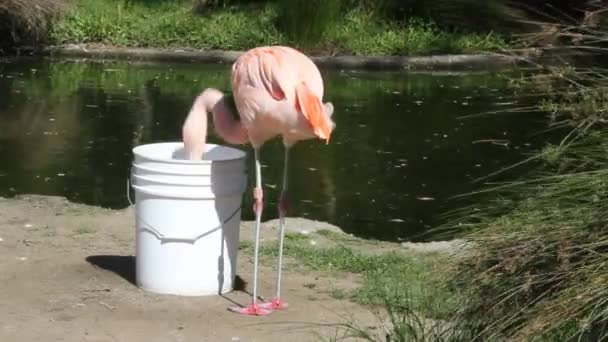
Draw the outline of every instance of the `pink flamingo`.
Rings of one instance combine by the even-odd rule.
[[[227,142],[233,144],[251,143],[254,150],[256,182],[253,192],[254,200],[253,209],[256,215],[253,275],[253,291],[251,304],[246,307],[231,308],[230,310],[249,315],[267,315],[275,309],[285,309],[288,303],[281,301],[281,280],[284,228],[284,220],[288,207],[287,191],[289,150],[297,141],[315,138],[321,139],[328,143],[335,125],[331,118],[333,111],[333,104],[322,102],[324,89],[322,77],[317,67],[307,56],[292,48],[281,46],[253,48],[238,58],[232,66],[231,82],[234,100],[240,119],[239,121],[231,115],[223,94],[216,89],[208,88],[197,97],[183,127],[183,141],[190,160],[200,160],[205,150],[207,130],[207,113],[211,111],[217,134]],[[261,169],[259,154],[260,149],[265,142],[280,135],[284,145],[284,165],[282,189],[278,207],[280,223],[279,236],[279,249],[276,291],[276,296],[269,302],[257,303],[257,279],[259,234],[263,204],[263,197]]]

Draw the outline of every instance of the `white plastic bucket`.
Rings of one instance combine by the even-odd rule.
[[[239,237],[242,196],[247,186],[245,152],[230,147],[208,144],[203,161],[186,161],[182,143],[169,142],[136,146],[133,150],[134,158],[131,171],[131,185],[135,191],[136,235],[136,283],[138,287],[151,292],[189,296],[201,296],[226,293],[232,290],[235,277]]]

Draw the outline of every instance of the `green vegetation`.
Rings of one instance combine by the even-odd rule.
[[[314,281],[303,285],[318,292],[324,291],[337,299],[349,300],[368,306],[378,321],[357,322],[346,316],[346,321],[335,325],[336,333],[328,339],[335,342],[351,338],[366,341],[434,341],[470,341],[472,337],[469,330],[464,330],[449,321],[457,310],[461,295],[448,286],[446,275],[450,274],[450,255],[438,253],[414,253],[376,241],[366,240],[328,231],[320,231],[309,235],[290,233],[286,234],[284,248],[287,269],[305,272],[313,270],[334,279],[351,279],[356,276],[357,287],[349,290],[339,286],[332,288],[320,288]],[[277,252],[276,242],[267,242],[260,247],[261,262],[272,265],[276,262]],[[241,243],[240,249],[252,254],[252,243]],[[328,336],[320,336],[320,340],[326,340]],[[317,244],[310,243],[316,240]]]
[[[296,42],[305,47],[314,47],[320,40],[329,36],[328,33],[335,30],[340,19],[341,5],[341,0],[284,0],[278,1],[277,14],[277,25],[290,41]]]
[[[96,229],[92,228],[88,226],[81,226],[75,230],[75,235],[92,234],[96,232]]]
[[[494,0],[481,2],[470,0],[407,1],[389,0],[378,1],[358,0],[194,0],[61,0],[37,1],[34,5],[23,0],[6,0],[0,6],[0,43],[9,47],[27,44],[91,43],[135,47],[181,48],[243,50],[262,45],[285,44],[296,46],[310,53],[370,55],[408,55],[494,51],[540,43],[568,43],[576,39],[576,31],[561,36],[554,34],[556,25],[568,21],[584,22],[588,26],[595,23],[588,14],[593,8],[592,4],[578,4],[574,1],[554,12],[555,16],[545,18],[549,23],[533,23],[532,19],[538,19],[538,11],[551,11],[560,1],[539,2],[531,5],[525,1]],[[522,32],[528,36],[514,37]],[[473,12],[476,20],[469,19]],[[61,9],[64,15],[58,16]],[[586,11],[578,10],[580,6]]]
[[[121,46],[150,47],[188,47],[202,49],[245,50],[259,45],[282,44],[300,45],[308,50],[335,53],[398,55],[496,50],[508,46],[504,39],[494,34],[467,34],[453,33],[440,29],[429,21],[414,19],[401,23],[384,20],[356,7],[338,16],[340,6],[334,1],[323,1],[321,5],[315,6],[299,1],[276,4],[272,2],[221,8],[205,16],[193,14],[188,1],[162,1],[153,4],[133,2],[127,6],[120,0],[97,1],[93,0],[75,0],[74,5],[54,28],[53,35],[55,43],[100,43]],[[300,13],[309,14],[300,17]]]
[[[525,163],[533,172],[524,178],[493,185],[483,192],[476,194],[478,200],[476,206],[460,209],[446,227],[460,232],[479,247],[474,254],[458,259],[457,269],[450,281],[451,285],[461,289],[463,296],[462,310],[452,318],[460,327],[475,334],[477,340],[600,341],[608,339],[608,173],[608,134],[604,131],[608,111],[608,81],[601,69],[562,67],[551,68],[514,83],[524,91],[542,89],[537,102],[539,110],[549,115],[550,129],[560,129],[566,132],[562,140],[550,142],[536,155],[530,157]],[[608,36],[607,32],[597,31],[584,38],[590,40]]]
[[[605,131],[608,83],[601,74],[575,69],[548,72],[543,80],[547,90],[539,101],[539,109],[548,109],[553,128],[560,127],[570,132],[562,140],[550,143],[526,161],[532,172],[521,179],[490,185],[486,190],[472,195],[478,197],[475,205],[454,211],[451,222],[440,228],[458,232],[474,246],[471,253],[459,254],[450,259],[436,259],[442,262],[452,262],[452,267],[442,267],[439,278],[432,269],[428,272],[412,272],[413,278],[399,289],[382,286],[389,291],[376,295],[375,303],[383,302],[385,314],[389,316],[389,323],[378,324],[385,336],[359,322],[351,322],[342,326],[346,334],[370,341],[603,341],[608,339],[608,208],[608,135]],[[429,310],[429,306],[419,306],[420,295],[411,290],[424,282],[436,291],[432,303],[444,303],[442,310]],[[316,261],[310,262],[307,252],[299,250],[292,255],[307,264],[317,265]],[[538,74],[524,82],[523,88],[537,87]],[[364,263],[352,256],[345,269]],[[325,251],[313,258],[324,260]],[[393,297],[394,291],[400,291],[401,297]],[[406,266],[413,261],[400,260]],[[377,260],[381,270],[383,263]]]
[[[442,318],[454,309],[455,295],[442,285],[439,269],[445,256],[437,254],[420,255],[399,250],[386,251],[371,254],[364,252],[374,243],[356,238],[347,239],[343,236],[331,234],[327,235],[331,240],[321,246],[310,245],[310,241],[321,237],[316,235],[310,236],[299,234],[285,234],[284,254],[293,261],[287,267],[331,273],[334,276],[359,275],[361,285],[350,291],[338,288],[334,289],[325,289],[338,299],[346,298],[365,305],[382,306],[388,302],[394,305],[411,308],[417,311],[424,311],[431,318]],[[278,250],[275,241],[261,245],[260,252],[263,262],[275,263]],[[243,244],[240,249],[251,250],[251,244]],[[308,284],[310,288],[315,284]]]
[[[472,338],[468,331],[458,329],[458,327],[445,321],[427,319],[420,312],[413,309],[409,303],[396,304],[388,301],[384,303],[385,312],[376,312],[378,323],[378,327],[370,327],[370,322],[355,322],[351,321],[343,324],[338,324],[336,334],[329,339],[331,341],[345,340],[351,338],[355,338],[362,341],[376,342],[394,342],[415,341],[426,342],[471,341]]]
[[[56,24],[53,34],[56,43],[101,43],[121,46],[152,47],[167,47],[174,46],[200,48],[222,48],[227,50],[238,49],[245,44],[259,45],[276,43],[276,32],[272,27],[267,9],[261,9],[254,14],[245,10],[237,12],[229,10],[219,12],[210,17],[200,17],[193,14],[186,2],[177,3],[169,1],[150,4],[135,2],[126,6],[123,1],[115,0],[104,1],[88,0],[73,1],[73,5],[63,19]]]
[[[466,291],[465,296],[468,300],[460,320],[471,330],[478,332],[483,340],[504,336],[524,341],[533,336],[541,336],[547,339],[564,341],[580,338],[585,341],[597,341],[607,337],[608,291],[604,285],[608,279],[607,257],[608,233],[606,222],[608,187],[607,161],[605,156],[608,146],[608,135],[600,131],[587,134],[566,146],[549,146],[543,155],[551,157],[543,160],[548,166],[543,170],[561,170],[504,186],[494,191],[499,193],[499,199],[487,202],[490,215],[484,215],[484,206],[478,205],[467,226],[472,231],[468,237],[481,246],[474,255],[461,261],[459,272],[453,281]],[[505,214],[496,217],[497,207]]]
[[[598,24],[595,5],[587,1],[538,1],[531,3],[524,1],[491,0],[482,2],[471,0],[406,1],[392,0],[375,1],[363,0],[175,0],[37,0],[33,3],[22,0],[6,0],[0,6],[0,42],[2,46],[11,47],[27,44],[91,43],[135,47],[181,48],[243,50],[262,45],[285,44],[296,46],[310,53],[370,55],[408,55],[494,51],[534,44],[568,44],[577,39],[581,32],[571,30],[564,34],[556,34],[556,27],[581,23],[588,27]],[[549,12],[550,16],[539,16],[539,12]],[[473,13],[475,20],[469,20]]]

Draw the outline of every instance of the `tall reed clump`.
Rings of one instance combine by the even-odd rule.
[[[347,319],[345,323],[335,325],[336,330],[333,336],[325,340],[334,341],[339,341],[355,339],[360,341],[375,342],[462,342],[472,340],[469,332],[461,329],[450,322],[441,320],[430,319],[424,315],[425,311],[415,310],[412,304],[404,301],[397,303],[388,299],[392,294],[386,293],[384,295],[387,299],[384,303],[381,310],[373,310],[378,324],[369,326],[377,322],[368,320],[361,322]]]
[[[321,40],[325,37],[328,32],[334,28],[338,21],[342,20],[341,11],[342,4],[344,0],[279,0],[273,1],[251,0],[193,0],[193,12],[202,15],[211,13],[214,10],[219,8],[238,4],[242,6],[265,2],[276,4],[276,18],[275,23],[277,27],[286,37],[289,42],[302,48],[310,48],[318,46]]]
[[[432,1],[410,0],[346,0],[352,5],[358,5],[385,19],[401,22],[407,21],[412,18],[423,18],[432,22],[442,29],[449,29],[467,32],[476,32],[505,31],[510,33],[521,26],[520,20],[525,18],[525,12],[512,5],[511,1],[503,0],[489,0],[485,1],[467,0],[438,0]],[[475,20],[468,20],[471,16],[475,16]]]
[[[545,35],[553,33],[555,27],[563,24],[574,25],[584,23],[588,18],[588,14],[596,9],[605,7],[601,2],[590,0],[490,0],[483,1],[471,0],[436,0],[432,1],[410,0],[345,0],[349,6],[359,6],[373,13],[380,18],[398,22],[406,22],[413,18],[422,18],[433,23],[442,30],[461,32],[472,32],[484,34],[495,33],[510,35],[541,33]],[[469,20],[472,16],[476,20]]]
[[[463,256],[458,262],[458,271],[451,280],[452,284],[462,290],[465,300],[455,322],[460,328],[474,333],[477,341],[503,339],[514,341],[597,341],[608,340],[608,134],[605,126],[608,121],[608,79],[601,69],[551,68],[543,75],[535,75],[524,86],[546,89],[538,108],[549,113],[551,126],[567,130],[565,137],[550,144],[527,162],[536,164],[534,173],[527,178],[493,186],[481,195],[478,205],[461,210],[448,227],[461,230],[476,247],[473,254]],[[608,36],[608,32],[595,30],[595,42]]]
[[[49,38],[49,34],[53,20],[58,16],[62,7],[62,0],[2,0],[0,3],[0,48],[4,49],[11,48],[21,45],[36,44],[44,42]]]
[[[203,15],[208,14],[212,11],[216,9],[233,5],[248,5],[255,4],[260,5],[269,1],[263,0],[192,0],[192,12],[196,14]],[[124,1],[130,1],[126,0]]]
[[[298,45],[303,48],[309,48],[318,45],[319,41],[329,32],[330,32],[341,19],[342,0],[278,0],[277,5],[277,26],[283,32],[291,42]]]

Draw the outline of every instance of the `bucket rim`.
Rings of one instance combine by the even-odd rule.
[[[185,159],[167,159],[145,156],[141,151],[152,146],[172,146],[178,148],[183,148],[184,146],[183,142],[158,142],[156,143],[142,144],[137,146],[132,149],[132,153],[148,160],[170,164],[200,165],[210,165],[216,162],[222,162],[233,161],[246,158],[247,154],[245,151],[224,145],[207,143],[206,146],[208,150],[211,147],[218,147],[229,150],[239,156],[237,157],[229,157],[210,160],[204,160],[196,161]]]

